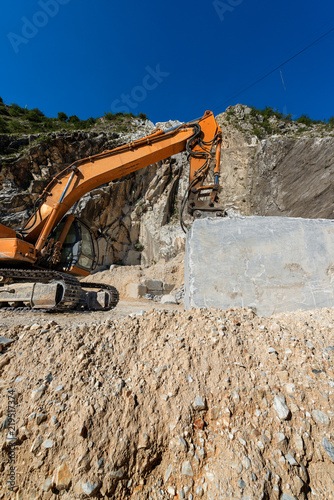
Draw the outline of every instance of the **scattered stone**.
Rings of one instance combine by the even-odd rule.
[[[51,383],[53,379],[52,373],[50,371],[45,377],[45,381],[49,383]]]
[[[202,418],[197,418],[194,422],[194,429],[201,430],[205,429],[204,428],[205,423]]]
[[[203,400],[198,394],[195,398],[193,405],[194,410],[205,410],[206,408],[206,404],[205,399]]]
[[[239,482],[238,483],[240,487],[242,490],[246,488],[246,483],[241,479],[237,481]]]
[[[126,288],[126,293],[127,297],[135,299],[138,299],[144,297],[147,293],[147,286],[143,284],[137,283],[129,283]]]
[[[165,475],[164,482],[167,483],[169,479],[172,472],[172,465],[170,464],[167,469]]]
[[[286,455],[285,456],[286,460],[288,461],[290,465],[294,466],[298,465],[298,464],[294,457],[289,453]]]
[[[5,346],[6,346],[14,342],[14,340],[13,339],[9,339],[5,337],[1,336],[0,337],[0,345]]]
[[[93,496],[99,491],[100,487],[100,483],[92,483],[88,481],[82,481],[81,484],[81,488],[84,493],[89,496]]]
[[[193,470],[190,461],[184,461],[182,465],[182,473],[183,475],[193,477]]]
[[[195,491],[195,492],[198,497],[202,497],[204,493],[204,491],[202,487],[203,486],[198,486]]]
[[[118,479],[122,479],[125,476],[126,472],[125,468],[121,467],[123,468],[117,469],[119,470],[114,470],[110,471],[110,475]]]
[[[32,401],[35,402],[39,400],[43,395],[45,391],[46,387],[43,383],[38,389],[32,391],[31,396]]]
[[[285,387],[286,391],[290,394],[292,394],[296,392],[296,388],[295,384],[291,383],[289,383],[285,385]]]
[[[325,451],[332,462],[334,463],[334,447],[329,440],[328,440],[324,437],[323,436],[322,442],[323,448],[324,446]]]
[[[291,414],[289,409],[286,403],[285,398],[282,394],[275,396],[273,406],[277,413],[279,418],[282,420],[287,420],[290,416]]]
[[[329,424],[329,418],[326,413],[323,412],[318,410],[314,410],[313,412],[312,410],[312,416],[315,421],[321,424],[328,426]]]
[[[52,486],[52,482],[51,478],[47,478],[44,482],[42,486],[42,490],[45,492],[51,491],[50,490]]]
[[[48,440],[45,440],[42,444],[43,447],[47,449],[52,448],[54,443],[53,442],[51,439],[46,439]]]
[[[39,330],[43,327],[42,326],[36,323],[30,326],[30,331],[34,331]]]
[[[64,463],[59,467],[57,468],[52,480],[53,485],[57,488],[56,489],[60,491],[69,489],[72,479],[72,477],[66,463]]]
[[[164,294],[161,298],[161,304],[177,304],[177,301],[174,296],[175,295],[169,294],[165,295]]]
[[[43,413],[38,413],[36,416],[36,421],[37,425],[38,425],[47,419],[47,414]]]
[[[43,440],[42,436],[38,435],[33,442],[30,449],[31,452],[35,452],[41,445],[43,441]]]

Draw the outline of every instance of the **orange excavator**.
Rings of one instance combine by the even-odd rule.
[[[96,264],[94,238],[88,227],[74,215],[80,198],[90,191],[104,184],[115,180],[184,151],[188,153],[190,160],[190,174],[188,190],[181,204],[181,226],[185,230],[183,216],[186,205],[190,214],[196,217],[205,212],[215,216],[222,216],[226,213],[219,203],[218,195],[219,187],[219,172],[222,132],[212,113],[207,111],[201,119],[181,125],[167,131],[157,130],[148,136],[138,140],[75,162],[53,178],[36,201],[33,214],[21,230],[14,230],[0,224],[0,307],[11,308],[28,308],[61,311],[74,309],[107,310],[116,306],[119,298],[116,288],[106,284],[80,282],[75,276],[88,276]],[[215,180],[208,185],[203,184],[211,171]]]

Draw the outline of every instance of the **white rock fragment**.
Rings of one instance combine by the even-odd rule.
[[[53,442],[51,439],[46,439],[48,440],[45,440],[42,444],[43,447],[47,449],[52,448],[54,443]]]
[[[286,391],[290,394],[294,394],[292,393],[296,392],[296,388],[295,384],[291,383],[287,383],[285,386]]]
[[[47,478],[44,482],[42,486],[42,490],[45,492],[47,492],[51,489],[52,485],[52,481],[51,478]]]
[[[0,336],[0,345],[6,346],[7,345],[13,342],[15,341],[13,339],[9,339],[3,336]]]
[[[278,416],[281,420],[285,420],[288,419],[291,413],[286,403],[285,398],[282,394],[275,396],[273,406],[278,415]]]
[[[328,456],[333,463],[334,463],[334,447],[329,440],[328,440],[324,437],[323,436],[322,443],[322,444]]]
[[[161,304],[177,304],[177,302],[174,296],[175,295],[170,294],[166,294],[161,297]]]
[[[329,425],[329,418],[326,413],[323,412],[318,410],[314,410],[313,412],[312,410],[312,416],[315,421],[324,425]]]
[[[288,461],[291,466],[295,466],[298,465],[298,464],[294,457],[289,453],[285,455],[286,460]]]
[[[206,406],[205,398],[204,400],[198,395],[197,394],[193,403],[193,408],[196,410],[205,410]]]
[[[302,453],[304,450],[304,443],[303,439],[299,434],[295,433],[293,439],[294,445],[297,452]]]
[[[38,435],[33,442],[31,448],[30,447],[30,452],[35,452],[40,446],[43,440],[43,438],[39,435]]]
[[[165,475],[164,482],[166,483],[169,479],[170,476],[172,472],[172,465],[170,464],[167,469]]]
[[[36,323],[30,326],[30,331],[34,331],[38,330],[42,328],[42,326]]]
[[[82,481],[81,486],[82,491],[87,495],[90,496],[96,495],[94,494],[97,493],[100,487],[99,483],[92,483],[88,481]]]
[[[286,436],[283,433],[279,432],[277,434],[277,443],[279,444],[285,441],[286,440]]]
[[[38,389],[32,391],[31,394],[31,398],[33,402],[35,402],[39,400],[43,395],[45,391],[46,387],[43,383]]]
[[[193,472],[192,467],[190,461],[184,461],[182,465],[182,474],[188,476],[193,477]]]

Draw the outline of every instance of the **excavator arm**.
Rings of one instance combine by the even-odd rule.
[[[221,130],[212,113],[207,111],[202,118],[195,122],[191,122],[165,132],[159,130],[146,137],[116,148],[75,162],[53,178],[36,202],[34,213],[19,234],[0,224],[0,260],[23,261],[33,264],[43,255],[50,235],[65,214],[87,193],[103,184],[110,182],[186,150],[190,157],[190,166],[189,189],[182,204],[182,213],[188,201],[188,211],[193,215],[197,210],[221,213],[223,209],[218,203],[218,189],[221,137]],[[63,227],[58,244],[58,253],[69,229],[71,216]],[[207,186],[203,185],[209,169],[214,162],[214,183]]]

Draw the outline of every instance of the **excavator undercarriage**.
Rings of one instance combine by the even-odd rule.
[[[113,286],[104,284],[94,283],[83,283],[73,276],[61,272],[44,270],[10,269],[0,269],[0,308],[13,309],[41,309],[56,312],[67,311],[75,309],[80,310],[107,310],[111,309],[117,305],[119,298],[118,291]]]

